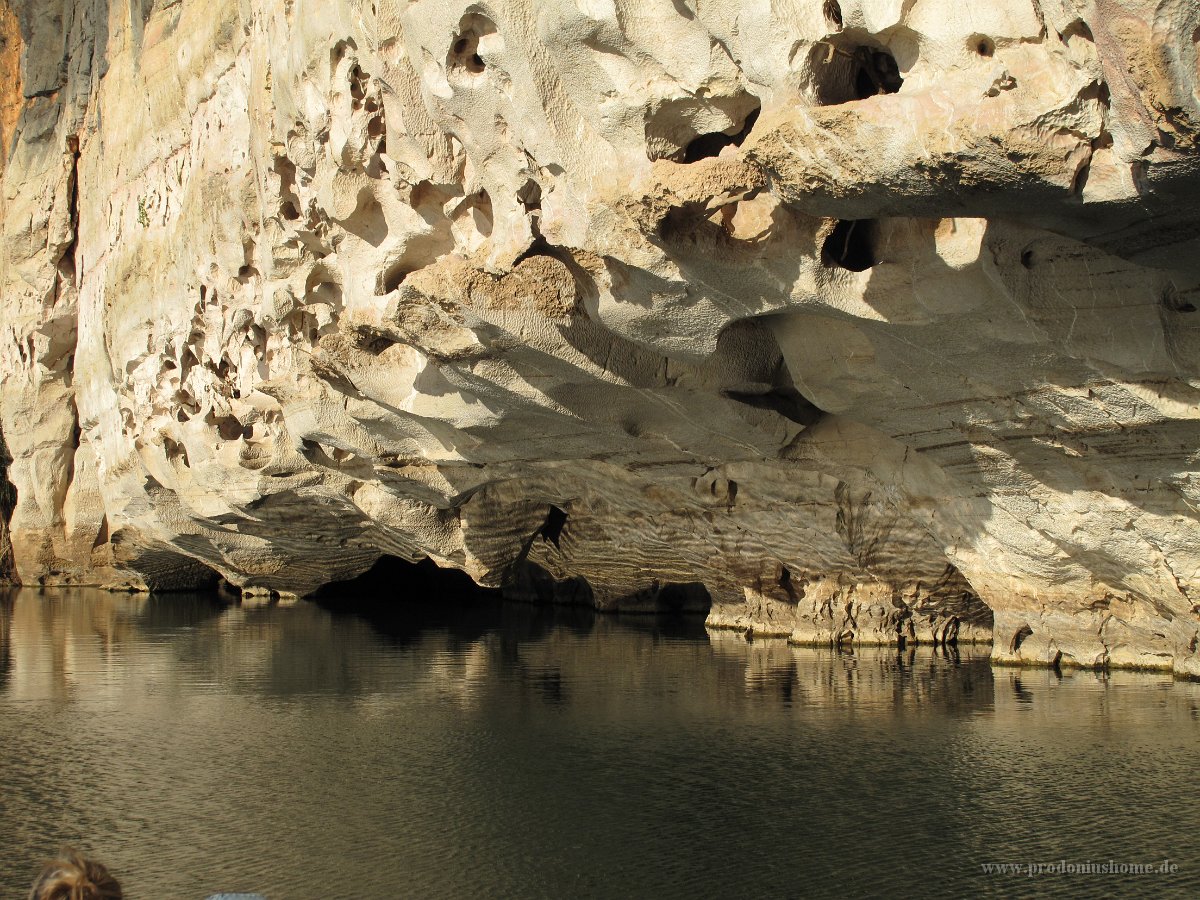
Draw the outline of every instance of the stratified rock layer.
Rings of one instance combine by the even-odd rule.
[[[10,452],[11,536],[22,581],[158,589],[196,585],[216,573],[249,591],[303,594],[366,570],[382,555],[431,559],[516,595],[618,608],[709,608],[709,623],[808,642],[993,640],[995,660],[1156,667],[1200,675],[1197,437],[1200,426],[1200,181],[1197,155],[1200,6],[1147,0],[744,2],[737,0],[130,0],[0,1],[0,143],[4,147],[0,427]]]

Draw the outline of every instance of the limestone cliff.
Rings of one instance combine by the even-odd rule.
[[[366,570],[381,556],[431,559],[516,595],[593,603],[601,608],[710,607],[709,623],[810,642],[993,640],[996,660],[1161,667],[1200,676],[1200,482],[1195,478],[1200,427],[1200,96],[1200,6],[1183,0],[770,0],[0,0],[0,142],[4,146],[0,278],[0,420],[16,502],[9,525],[21,580],[160,589],[198,584],[215,573],[248,590],[303,594]]]

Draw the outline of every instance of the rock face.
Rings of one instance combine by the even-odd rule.
[[[0,409],[16,566],[22,582],[160,589],[197,585],[216,573],[247,590],[302,594],[365,571],[382,555],[435,561],[516,595],[626,609],[709,608],[709,623],[810,642],[987,640],[997,661],[1160,667],[1200,676],[1200,480],[1196,479],[1200,401],[1200,7],[1182,0],[919,0],[493,0],[0,0],[3,244],[0,253]]]

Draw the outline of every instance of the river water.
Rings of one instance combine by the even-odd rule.
[[[0,897],[24,897],[39,862],[64,842],[85,848],[110,864],[132,898],[200,898],[219,890],[262,891],[268,898],[537,897],[1200,896],[1200,686],[1152,674],[1097,674],[992,668],[982,650],[836,653],[707,634],[698,620],[612,617],[515,605],[400,605],[351,613],[309,604],[250,608],[195,595],[140,599],[83,590],[43,592],[0,593]],[[985,864],[1106,864],[1173,864],[1174,874],[987,874]]]

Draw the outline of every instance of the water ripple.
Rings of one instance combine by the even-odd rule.
[[[1200,816],[1191,800],[1199,781],[1192,763],[1200,721],[1200,686],[1148,675],[996,671],[980,656],[883,651],[842,655],[687,631],[666,633],[652,620],[620,620],[506,607],[421,615],[408,608],[361,618],[308,605],[255,609],[220,606],[203,598],[145,601],[76,590],[48,597],[25,591],[1,606],[4,671],[0,672],[0,896],[23,897],[38,862],[65,841],[91,849],[117,871],[132,898],[201,898],[217,890],[262,892],[270,898],[814,896],[1194,896],[1200,887]],[[1135,876],[985,874],[982,865],[1109,861],[1177,863],[1175,874]]]

